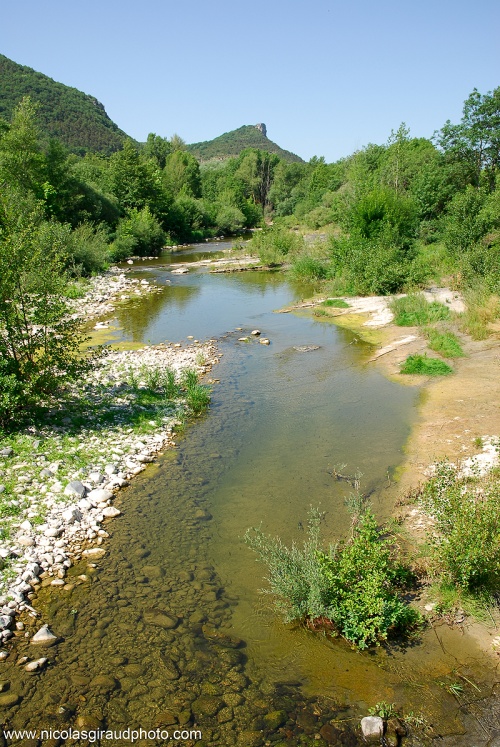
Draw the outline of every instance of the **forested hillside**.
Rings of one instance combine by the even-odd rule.
[[[0,413],[15,413],[19,402],[23,407],[55,380],[38,371],[41,360],[35,340],[20,349],[8,330],[20,320],[27,319],[24,334],[30,340],[31,329],[54,329],[51,314],[65,322],[57,300],[69,278],[96,273],[113,261],[133,255],[158,254],[165,245],[260,227],[250,245],[264,263],[288,266],[293,273],[326,285],[333,294],[384,294],[413,290],[431,282],[445,281],[468,294],[470,330],[476,337],[488,335],[488,323],[500,315],[500,87],[490,94],[473,91],[465,103],[460,123],[447,122],[432,140],[412,137],[403,123],[384,145],[371,145],[330,165],[318,157],[306,163],[290,162],[262,149],[246,148],[239,155],[201,165],[178,135],[169,139],[150,133],[143,146],[127,138],[120,149],[110,155],[69,153],[59,141],[46,139],[46,117],[29,97],[20,101],[9,119],[0,120],[0,402]],[[304,243],[300,233],[320,228],[324,238],[313,245]],[[66,373],[71,374],[71,363],[62,359]],[[45,306],[35,311],[45,291]]]
[[[39,122],[44,135],[59,139],[70,151],[82,155],[88,151],[109,154],[121,148],[126,135],[107,115],[103,105],[93,97],[73,88],[62,84],[28,67],[20,65],[0,54],[0,116],[9,119],[18,103],[26,96],[39,105]]]
[[[254,148],[277,155],[286,162],[304,162],[301,158],[295,154],[281,148],[267,137],[265,125],[246,125],[222,135],[210,141],[206,141],[188,145],[188,150],[196,156],[200,161],[204,162],[212,160],[223,160],[231,156],[237,156],[244,150],[248,148]]]

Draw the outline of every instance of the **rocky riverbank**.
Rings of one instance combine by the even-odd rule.
[[[89,561],[105,554],[106,522],[122,513],[114,504],[117,494],[162,451],[175,444],[175,430],[195,408],[190,400],[186,372],[191,371],[199,378],[217,362],[218,354],[213,342],[188,344],[174,343],[149,346],[133,351],[112,352],[97,363],[88,377],[48,411],[43,422],[31,425],[24,432],[13,434],[0,443],[0,515],[2,519],[0,534],[0,640],[5,643],[13,636],[13,629],[24,630],[23,622],[16,621],[17,612],[24,611],[36,617],[31,601],[40,585],[67,588],[66,575],[69,568],[83,556]],[[88,294],[75,305],[75,313],[88,318],[97,317],[112,310],[112,304],[129,292],[136,293],[136,282],[111,272],[90,282]],[[154,291],[154,286],[141,284],[141,293]]]
[[[161,292],[161,288],[145,279],[140,280],[128,277],[128,273],[135,261],[130,259],[131,266],[128,271],[114,266],[100,275],[87,279],[81,296],[70,300],[70,304],[75,318],[94,319],[107,315],[115,311],[116,304],[149,294]]]

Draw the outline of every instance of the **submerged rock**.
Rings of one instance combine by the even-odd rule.
[[[174,629],[178,624],[179,620],[170,616],[165,612],[158,610],[149,610],[144,612],[143,617],[146,623],[167,629]]]
[[[383,735],[384,725],[383,718],[376,716],[368,716],[361,719],[361,727],[363,736],[368,743],[379,743]]]
[[[55,634],[51,632],[47,624],[44,624],[31,639],[31,644],[43,645],[48,646],[54,645],[59,639]]]

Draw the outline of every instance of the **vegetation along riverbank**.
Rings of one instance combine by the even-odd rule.
[[[489,94],[471,93],[459,124],[448,123],[430,140],[412,137],[403,123],[384,145],[371,145],[331,165],[317,157],[306,163],[250,147],[221,161],[200,163],[179,137],[163,138],[152,133],[143,145],[127,139],[111,154],[69,153],[56,141],[46,139],[37,124],[37,109],[28,98],[19,101],[10,121],[0,122],[0,608],[1,659],[5,661],[16,638],[30,635],[18,611],[37,617],[35,592],[41,587],[72,589],[65,576],[73,563],[85,557],[89,564],[106,553],[107,522],[125,510],[120,491],[174,441],[176,428],[208,407],[211,392],[200,380],[220,358],[214,341],[168,342],[127,350],[107,349],[94,344],[88,332],[108,329],[107,318],[121,302],[162,291],[151,279],[139,279],[130,272],[143,257],[157,257],[183,243],[252,229],[252,239],[221,261],[192,263],[215,272],[279,271],[310,285],[313,295],[283,310],[311,314],[318,323],[335,322],[375,345],[366,366],[378,366],[401,383],[425,387],[418,422],[408,442],[406,462],[399,475],[396,515],[383,523],[370,506],[358,477],[335,468],[333,476],[352,485],[347,503],[353,521],[344,539],[333,547],[320,535],[321,512],[312,506],[307,537],[302,548],[250,529],[245,540],[269,568],[270,590],[286,620],[345,639],[360,650],[416,636],[428,620],[444,619],[463,628],[472,617],[488,621],[489,627],[471,629],[495,657],[499,646],[497,597],[500,584],[499,482],[500,222],[499,144],[500,88]],[[393,709],[379,702],[367,727],[378,740]],[[45,660],[21,662],[30,671],[41,671]],[[36,635],[50,643],[53,633],[43,624]],[[190,272],[181,262],[171,266],[173,277]],[[253,744],[261,745],[265,729],[258,727]]]

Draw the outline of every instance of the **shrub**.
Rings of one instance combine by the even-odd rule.
[[[324,279],[328,276],[328,268],[326,264],[319,259],[308,255],[302,255],[293,260],[291,272],[294,277],[313,281]]]
[[[307,623],[310,628],[325,627],[336,631],[349,641],[361,648],[378,643],[397,630],[407,630],[419,621],[418,613],[406,605],[398,594],[408,577],[406,569],[401,565],[389,540],[383,538],[378,530],[374,516],[368,512],[361,514],[349,539],[325,552],[320,545],[320,530],[321,514],[316,508],[309,512],[308,535],[301,550],[294,543],[287,548],[279,538],[266,537],[259,529],[247,530],[245,541],[268,567],[270,588],[263,591],[274,596],[276,608],[283,614],[286,621],[298,620]]]
[[[132,255],[143,256],[158,255],[165,243],[166,236],[157,220],[151,213],[147,206],[141,210],[134,208],[130,211],[128,216],[120,221],[116,233],[115,240],[111,248],[113,259],[117,261]]]
[[[246,220],[245,216],[241,210],[237,207],[232,205],[221,205],[217,211],[216,218],[216,228],[226,234],[233,234],[238,232],[245,226]]]
[[[104,227],[99,227],[95,228],[89,224],[82,224],[72,231],[68,238],[68,255],[67,266],[72,275],[78,276],[81,275],[86,276],[94,274],[105,269],[110,259],[110,254],[108,237]]]
[[[414,249],[404,249],[390,241],[384,236],[365,237],[359,233],[353,232],[349,237],[333,237],[330,241],[331,267],[330,277],[343,280],[343,287],[355,294],[379,294],[384,295],[401,291],[405,286],[418,284],[421,280],[417,265],[414,261],[415,253]]]
[[[0,203],[3,227],[0,237],[0,375],[0,422],[4,425],[12,423],[42,401],[46,401],[60,391],[64,384],[81,376],[86,369],[90,359],[82,355],[80,347],[85,338],[82,333],[82,321],[72,318],[64,293],[67,282],[65,270],[68,232],[60,231],[63,227],[51,221],[43,221],[40,205],[34,201],[8,195]]]
[[[304,243],[303,238],[294,232],[286,229],[280,226],[273,226],[255,234],[247,246],[249,250],[257,253],[260,259],[264,264],[273,265],[282,264],[285,258],[291,253],[295,253],[304,247]]]
[[[422,294],[410,294],[404,297],[391,300],[390,307],[394,314],[394,324],[401,326],[420,326],[430,324],[434,322],[449,319],[450,315],[450,309],[439,302],[433,302],[429,303]]]
[[[422,507],[434,519],[437,532],[429,538],[433,556],[434,571],[445,583],[450,582],[465,590],[476,591],[483,589],[497,591],[500,580],[500,536],[498,530],[498,518],[500,511],[500,484],[497,477],[480,478],[461,475],[455,466],[447,462],[442,462],[436,466],[436,473],[425,486],[420,499]]]
[[[415,354],[414,355],[410,355],[402,365],[399,371],[403,374],[410,374],[434,376],[441,375],[448,375],[453,373],[453,369],[446,363],[440,359],[428,357],[427,355]]]

